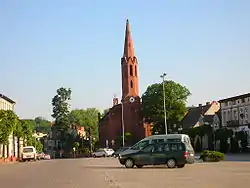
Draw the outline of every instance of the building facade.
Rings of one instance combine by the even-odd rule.
[[[0,110],[12,110],[12,111],[14,110],[15,102],[16,101],[14,101],[8,97],[2,94],[0,94]]]
[[[208,102],[204,105],[200,104],[196,107],[189,107],[187,112],[181,122],[182,128],[185,129],[198,127],[204,125],[204,122],[211,123],[215,119],[219,117],[215,114],[220,110],[220,106],[219,102],[213,101],[212,102]],[[218,123],[215,125],[218,126]]]
[[[236,132],[241,131],[245,131],[248,135],[248,142],[250,145],[250,114],[249,116],[250,108],[250,93],[249,93],[241,95],[232,97],[220,100],[221,108],[221,120],[222,126],[231,129]]]
[[[120,104],[118,98],[114,97],[113,100],[113,107],[106,113],[104,117],[100,118],[99,123],[99,138],[101,147],[110,147],[119,146],[121,143],[123,129],[126,136],[131,138],[126,138],[126,145],[130,145],[139,140],[150,134],[150,125],[144,124],[142,115],[141,106],[141,100],[139,94],[139,85],[138,62],[137,58],[135,55],[133,42],[130,27],[128,19],[126,25],[124,48],[123,55],[121,59],[122,88],[122,98]]]

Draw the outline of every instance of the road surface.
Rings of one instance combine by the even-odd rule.
[[[90,158],[86,159],[67,159],[13,164],[6,164],[0,165],[0,182],[1,188],[86,188],[157,188],[184,188],[182,187],[189,188],[222,188],[247,187],[250,183],[250,162],[230,162],[208,163],[200,163],[189,165],[182,169],[168,169],[163,166],[157,167],[147,167],[140,169],[126,169],[118,164],[117,159],[109,158],[97,158],[95,159]]]

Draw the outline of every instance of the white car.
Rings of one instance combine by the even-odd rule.
[[[23,146],[22,153],[22,161],[27,161],[34,160],[34,162],[37,158],[37,153],[35,147],[31,146],[25,146],[24,148]]]
[[[99,149],[95,152],[93,152],[92,156],[95,157],[109,157],[113,155],[114,151],[113,149],[105,148],[101,148]]]

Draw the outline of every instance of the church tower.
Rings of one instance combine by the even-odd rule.
[[[138,73],[138,64],[137,59],[135,56],[134,47],[132,38],[131,33],[129,21],[127,19],[126,24],[125,36],[123,57],[121,58],[121,62],[122,82],[122,101],[128,101],[133,102],[138,101],[139,103],[139,92]]]

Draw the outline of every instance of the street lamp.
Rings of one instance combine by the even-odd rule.
[[[121,111],[122,115],[121,113],[122,117],[121,119],[122,121],[122,145],[124,148],[125,144],[125,132],[124,119],[124,113],[123,102],[121,102],[121,109],[122,113]]]
[[[163,98],[164,102],[163,100],[164,112],[164,117],[165,129],[165,133],[167,136],[167,127],[166,112],[166,108],[165,93],[165,82],[164,84],[165,80],[165,76],[168,74],[164,73],[161,75],[159,76],[161,77],[163,81],[162,80],[163,90]]]

